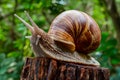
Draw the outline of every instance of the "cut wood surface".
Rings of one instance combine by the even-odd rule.
[[[21,80],[109,80],[109,76],[110,74],[109,69],[105,68],[103,68],[92,66],[88,66],[72,63],[61,61],[56,60],[48,58],[42,58],[39,57],[35,58],[27,58],[25,64],[24,63],[23,69],[21,75]]]

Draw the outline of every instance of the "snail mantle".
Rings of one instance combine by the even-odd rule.
[[[35,75],[31,80],[44,79],[45,76],[45,80],[58,80],[58,78],[54,78],[53,75],[53,74],[59,77],[63,75],[66,77],[64,78],[67,79],[67,76],[74,75],[78,75],[78,73],[76,71],[79,66],[80,68],[80,72],[79,76],[81,76],[82,75],[82,77],[80,77],[80,80],[91,80],[88,76],[94,75],[95,78],[95,75],[97,80],[101,72],[102,76],[105,76],[106,74],[102,72],[104,72],[104,69],[99,69],[101,68],[98,66],[100,66],[99,62],[92,57],[88,55],[90,53],[97,49],[100,43],[101,39],[101,32],[98,25],[92,17],[91,17],[87,14],[86,13],[75,10],[69,10],[63,12],[56,17],[51,24],[50,28],[48,32],[49,33],[44,32],[43,30],[38,27],[26,11],[25,12],[26,15],[30,21],[32,25],[31,25],[24,20],[22,18],[15,14],[15,15],[19,20],[23,22],[26,27],[30,30],[32,35],[28,37],[32,46],[32,48],[36,57],[36,58],[33,59],[29,58],[28,61],[29,63],[29,60],[32,61],[28,66],[26,61],[26,66],[23,70],[23,77],[20,79],[23,79],[26,75],[28,76],[29,75],[33,76],[34,73]],[[77,66],[75,67],[71,67],[70,70],[71,72],[71,69],[74,70],[73,74],[69,73],[69,68],[66,67],[70,65],[73,64]],[[59,74],[59,76],[57,75],[56,70],[59,72],[59,69],[68,72],[64,75],[65,74]],[[44,67],[46,67],[47,73],[43,76]],[[91,73],[90,74],[89,70],[94,70],[92,69],[98,70],[95,74],[94,71]],[[83,75],[88,75],[87,76],[87,79],[82,78],[84,77]],[[68,77],[68,80],[75,80],[69,77]],[[107,69],[105,69],[107,72],[107,76],[109,73]],[[104,78],[100,78],[103,80],[107,80],[108,78],[102,79]],[[61,67],[63,64],[65,68],[61,68]],[[42,71],[40,72],[39,73],[39,68]],[[28,70],[32,68],[34,69],[32,70]],[[48,61],[48,63],[44,62],[47,61]],[[49,64],[47,67],[46,64]],[[84,73],[84,71],[87,71],[87,72]],[[29,80],[27,76],[26,80],[27,79]],[[88,71],[87,70],[84,69],[88,69]],[[27,74],[24,74],[26,73],[27,71]],[[43,75],[42,76],[42,77],[39,76]],[[64,79],[60,79],[63,80],[65,80]],[[49,61],[50,59],[50,63]],[[55,70],[55,74],[54,72]]]

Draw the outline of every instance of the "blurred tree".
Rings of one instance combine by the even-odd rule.
[[[116,0],[118,1],[116,3],[115,0],[109,0],[111,1],[107,0],[100,0],[100,2],[105,8],[106,13],[108,13],[112,19],[112,20],[114,24],[115,29],[117,33],[116,32],[118,43],[118,47],[120,50],[120,12],[119,14],[120,11],[118,11],[117,3],[119,3],[120,5],[120,0]]]

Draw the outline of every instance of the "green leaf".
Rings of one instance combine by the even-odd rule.
[[[105,45],[110,45],[115,47],[117,44],[117,40],[116,39],[112,37],[112,39],[111,37],[108,41],[107,39],[107,44]]]
[[[2,61],[1,64],[2,67],[7,66],[8,66],[13,62],[15,61],[15,58],[11,57],[13,58],[7,58]]]
[[[7,72],[8,66],[3,66],[5,67],[0,67],[0,75],[5,74]]]
[[[116,64],[120,63],[120,60],[114,59],[113,58],[111,62],[112,64]]]
[[[5,54],[4,53],[0,53],[0,61],[1,63],[3,59],[4,61],[5,57]]]
[[[22,53],[15,51],[8,53],[7,57],[16,57],[16,58],[22,55],[20,54]]]

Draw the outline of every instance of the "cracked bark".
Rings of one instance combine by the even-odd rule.
[[[109,80],[109,77],[110,73],[108,69],[107,68],[103,68],[91,66],[87,66],[78,64],[70,63],[62,61],[59,61],[48,58],[42,58],[38,57],[36,58],[27,58],[21,74],[21,79],[19,80]]]

